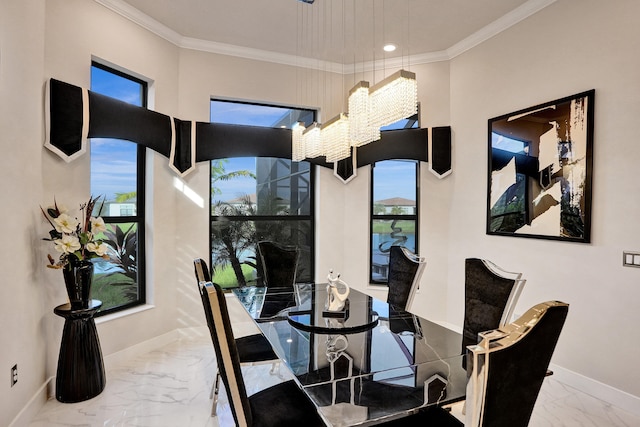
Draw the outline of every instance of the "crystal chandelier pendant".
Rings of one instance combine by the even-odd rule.
[[[292,128],[292,161],[303,161],[305,158],[305,149],[303,141],[303,134],[305,127],[302,122],[297,122]]]
[[[321,137],[321,129],[318,123],[314,122],[314,123],[303,131],[302,137],[305,150],[305,154],[307,158],[315,158],[323,155],[324,153]]]
[[[371,105],[369,93],[369,82],[361,81],[350,90],[348,99],[349,129],[350,145],[356,147],[361,146],[380,138],[379,128],[372,127],[370,123]]]
[[[347,113],[342,113],[327,123],[322,125],[315,123],[308,127],[292,128],[292,159],[296,161],[324,156],[327,162],[335,162],[347,158],[356,153],[357,148],[381,139],[381,129],[400,121],[416,115],[418,111],[417,83],[415,73],[401,69],[370,88],[370,83],[362,80],[349,91]],[[374,9],[373,29],[374,37],[373,71],[374,81],[377,65],[375,51],[376,39],[375,34],[376,22]],[[408,30],[409,24],[410,6],[407,0],[407,19],[406,23],[407,33],[407,56],[409,56],[408,46],[410,38]],[[300,28],[306,28],[310,22],[314,28],[314,20],[310,19],[306,22],[301,22]],[[358,35],[354,29],[354,51],[358,50],[357,44]],[[342,34],[345,38],[346,21],[343,16]],[[318,28],[324,28],[325,23],[318,18]],[[315,0],[297,0],[304,3],[313,4]],[[333,49],[333,41],[326,46],[327,51]],[[329,21],[335,17],[331,12],[327,14]],[[394,50],[385,46],[384,51],[389,52]],[[304,6],[311,13],[315,8]],[[358,12],[354,9],[353,15],[354,21]],[[356,63],[352,74],[356,76]],[[344,39],[342,49],[347,46]],[[383,29],[385,20],[383,15],[382,19]],[[333,86],[328,90],[333,94]],[[343,60],[347,53],[343,51]],[[301,34],[309,33],[306,29]],[[334,104],[332,100],[327,104]],[[383,74],[388,70],[384,69]],[[354,54],[354,59],[358,56]]]
[[[350,148],[349,131],[350,125],[349,120],[345,114],[342,113],[321,126],[321,138],[324,149],[327,162],[335,162],[350,157]]]
[[[370,118],[371,124],[377,128],[384,127],[413,115],[417,113],[417,83],[415,73],[409,72],[405,70],[400,70],[380,82],[370,89],[371,106],[371,114]]]

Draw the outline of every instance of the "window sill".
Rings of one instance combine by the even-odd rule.
[[[108,322],[117,319],[125,317],[149,310],[154,309],[156,306],[149,304],[146,304],[138,306],[125,310],[99,317],[95,318],[96,325]]]

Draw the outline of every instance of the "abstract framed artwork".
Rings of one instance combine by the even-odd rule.
[[[590,242],[592,161],[595,89],[497,117],[488,120],[488,161],[487,234],[550,239],[586,243]]]

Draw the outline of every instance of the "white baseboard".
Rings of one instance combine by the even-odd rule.
[[[558,381],[564,384],[628,412],[640,417],[640,397],[631,394],[615,388],[603,383],[554,364],[550,364],[549,368],[554,372],[553,378]]]
[[[24,427],[28,426],[33,418],[45,404],[48,398],[48,387],[53,381],[55,377],[50,377],[43,383],[32,397],[9,424],[9,427]]]

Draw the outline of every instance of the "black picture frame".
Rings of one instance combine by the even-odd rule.
[[[488,178],[486,234],[493,235],[536,238],[586,243],[590,242],[592,194],[594,106],[595,90],[591,90],[493,118],[488,120]]]

